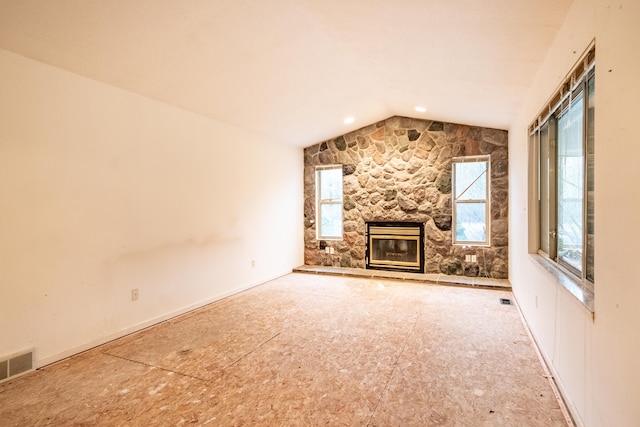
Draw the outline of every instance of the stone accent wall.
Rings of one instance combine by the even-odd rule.
[[[401,117],[393,117],[331,140],[305,148],[304,194],[305,264],[365,268],[365,221],[408,221],[425,223],[425,273],[508,278],[508,168],[507,131]],[[451,160],[454,156],[489,154],[491,159],[491,214],[490,247],[464,247],[452,245],[452,230]],[[344,241],[317,241],[315,235],[315,165],[343,164],[344,220]],[[477,263],[465,262],[465,255],[477,255]],[[334,254],[327,253],[324,246],[334,248]]]

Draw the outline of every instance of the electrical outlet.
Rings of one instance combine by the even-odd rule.
[[[471,260],[471,255],[466,255],[465,258],[465,262],[470,262]]]
[[[471,262],[476,263],[477,261],[477,256],[475,255],[471,255]]]
[[[334,254],[334,248],[332,247],[330,247],[330,254]]]
[[[330,247],[326,246],[328,247],[325,247],[325,253],[329,254],[330,252]]]
[[[252,260],[251,263],[251,267],[254,268],[255,266],[255,260]]]
[[[131,294],[131,300],[133,301],[137,301],[139,298],[139,292],[138,288],[134,288],[136,289],[132,289]]]

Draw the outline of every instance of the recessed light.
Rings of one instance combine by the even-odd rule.
[[[354,122],[355,120],[355,118],[353,117],[347,117],[344,119],[344,123],[346,124],[350,124]]]
[[[421,106],[417,106],[416,105],[415,110],[418,112],[422,113],[426,112],[426,108]]]

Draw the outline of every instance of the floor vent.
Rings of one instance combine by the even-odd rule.
[[[0,358],[0,383],[8,380],[20,375],[30,372],[34,369],[34,349],[31,349]]]
[[[500,298],[500,304],[507,305],[512,305],[512,303],[511,299],[504,298]]]

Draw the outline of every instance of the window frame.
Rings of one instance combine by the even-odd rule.
[[[479,246],[486,247],[490,246],[491,236],[491,191],[490,187],[491,181],[491,166],[490,155],[477,155],[473,156],[454,157],[452,160],[451,188],[452,198],[452,244],[462,246]],[[486,163],[486,170],[484,179],[486,180],[486,190],[484,199],[469,199],[457,200],[456,195],[456,164],[471,163],[474,162],[482,162]],[[457,212],[458,204],[465,204],[468,203],[485,203],[485,241],[465,241],[457,239]]]
[[[343,178],[340,182],[340,198],[335,198],[321,199],[322,189],[322,172],[329,170],[340,170],[340,176],[343,177],[342,169],[343,170],[342,165],[331,164],[333,165],[323,165],[315,167],[316,204],[316,240],[330,240],[339,241],[343,240],[344,233],[343,184]],[[322,235],[322,205],[340,205],[340,235]]]
[[[594,128],[593,116],[595,111],[593,104],[595,97],[595,89],[590,93],[590,88],[595,88],[595,48],[591,47],[571,73],[545,109],[547,115],[540,115],[529,128],[530,152],[530,184],[529,237],[529,252],[541,256],[586,286],[592,293],[595,280],[593,255],[594,247],[589,238],[594,236],[594,232],[589,226],[589,214],[593,212],[593,198],[589,196],[589,192],[594,192],[592,188],[595,170],[588,162],[593,162]],[[581,114],[582,126],[582,225],[582,237],[581,248],[582,264],[580,270],[563,259],[559,253],[559,216],[562,202],[559,198],[559,121],[581,97],[582,106]],[[547,155],[543,155],[543,146],[545,142],[549,144]],[[548,248],[543,238],[546,227],[548,235]],[[548,193],[544,194],[544,183],[549,185]],[[541,134],[546,130],[548,134],[546,142]],[[548,196],[548,203],[543,203],[543,195]],[[544,223],[545,215],[549,220]],[[543,164],[548,161],[548,168]]]

